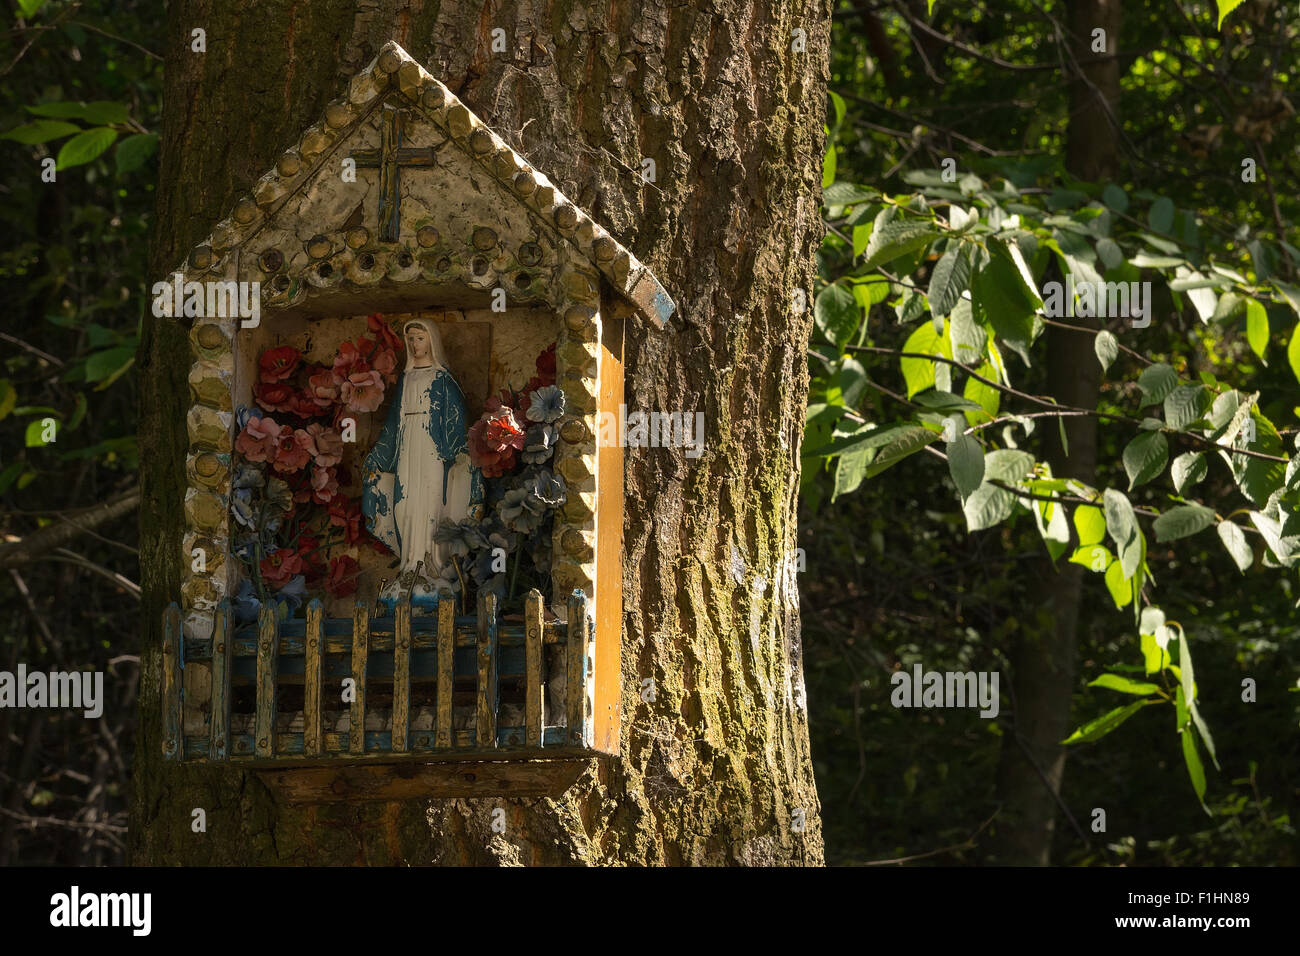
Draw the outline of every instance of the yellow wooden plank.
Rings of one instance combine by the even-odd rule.
[[[451,748],[453,739],[454,648],[455,644],[454,625],[455,601],[445,594],[438,603],[438,629],[437,700],[437,716],[436,747],[441,748]]]
[[[528,747],[541,747],[544,715],[542,669],[543,597],[537,589],[531,589],[525,599],[525,742]]]
[[[391,748],[394,753],[405,752],[408,748],[409,711],[411,687],[410,657],[411,641],[411,604],[408,596],[395,607],[394,666],[392,713]]]
[[[314,599],[308,604],[304,652],[304,681],[305,685],[304,708],[304,750],[308,756],[317,756],[321,754],[323,725],[322,690],[323,605],[319,599]]]
[[[354,754],[365,753],[366,682],[369,648],[369,628],[370,614],[368,605],[364,602],[355,602],[353,619],[351,670],[355,686],[350,709],[349,742],[349,751]]]
[[[259,614],[258,652],[256,662],[256,681],[254,751],[256,757],[268,757],[274,755],[276,740],[276,677],[278,648],[276,615],[273,604],[263,604]]]

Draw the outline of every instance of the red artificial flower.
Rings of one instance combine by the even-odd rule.
[[[397,363],[396,354],[392,349],[380,346],[370,356],[371,369],[381,374],[386,382],[390,384],[396,381],[396,369]]]
[[[290,385],[281,383],[260,383],[254,386],[254,393],[257,404],[266,410],[283,412],[291,410],[294,406],[295,389]]]
[[[490,398],[483,416],[468,430],[468,448],[472,464],[482,469],[484,477],[499,477],[515,466],[518,451],[524,448],[525,433],[510,407]]]
[[[298,350],[290,346],[282,346],[265,350],[262,354],[259,361],[259,380],[264,383],[270,383],[283,381],[291,376],[297,368],[303,355]]]
[[[369,371],[370,367],[360,349],[360,345],[365,343],[363,339],[361,343],[355,343],[351,341],[345,341],[340,345],[335,357],[332,368],[333,377],[339,385],[343,385],[355,373],[364,373]]]
[[[309,475],[304,469],[287,475],[285,479],[290,488],[295,503],[305,503],[312,500],[313,494]]]
[[[371,412],[377,410],[383,400],[385,389],[382,377],[379,372],[373,371],[353,372],[341,386],[341,398],[349,410]]]
[[[288,426],[283,426],[275,442],[276,451],[273,463],[274,470],[282,473],[295,472],[303,469],[312,457],[308,448],[312,438],[302,429],[293,430]]]
[[[257,418],[251,416],[235,441],[235,447],[249,462],[262,462],[274,459],[276,443],[283,427],[268,416]]]
[[[355,558],[347,555],[341,555],[330,560],[329,574],[325,587],[328,593],[336,597],[342,597],[355,593],[357,589],[357,580],[360,574],[360,568]]]
[[[363,537],[362,515],[359,504],[354,500],[348,499],[339,494],[329,504],[329,518],[331,525],[340,527],[344,530],[346,542],[350,545],[358,543]]]
[[[536,364],[537,371],[541,386],[554,385],[556,381],[556,345],[552,344],[537,357]]]
[[[322,408],[327,408],[339,401],[340,383],[336,378],[332,369],[318,366],[309,378],[307,391],[315,404]]]
[[[334,469],[317,467],[313,472],[311,478],[313,493],[313,500],[320,504],[328,504],[338,495],[339,485]]]
[[[283,548],[274,552],[261,560],[260,567],[263,580],[267,585],[274,589],[278,589],[286,585],[292,577],[303,572],[303,560],[293,549]]]
[[[401,339],[387,322],[383,320],[382,314],[374,313],[367,317],[368,325],[370,332],[375,334],[376,340],[379,344],[393,351],[400,350],[403,344]]]
[[[318,538],[310,534],[302,534],[298,537],[296,552],[308,568],[314,565],[320,565],[323,559],[319,550],[320,542]]]
[[[318,417],[321,413],[321,409],[314,400],[310,392],[306,391],[295,391],[289,409],[296,416],[304,419]]]

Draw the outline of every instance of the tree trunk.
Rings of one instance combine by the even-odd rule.
[[[395,39],[654,270],[677,301],[680,317],[667,332],[628,322],[626,387],[630,407],[705,412],[707,446],[702,458],[688,459],[681,449],[627,449],[625,511],[622,757],[596,761],[561,799],[452,799],[302,808],[279,806],[257,776],[228,766],[177,766],[161,760],[160,690],[162,609],[179,594],[189,342],[177,322],[148,318],[140,356],[142,399],[142,676],[131,829],[132,860],[138,864],[727,864],[821,864],[823,851],[808,739],[796,590],[782,568],[793,543],[811,311],[792,311],[792,289],[811,290],[814,252],[823,233],[818,209],[831,4],[821,0],[798,9],[750,0],[717,0],[699,7],[579,0],[488,5],[402,0],[260,4],[255,8],[181,0],[170,5],[162,163],[151,265],[156,279],[169,271],[387,40]],[[642,157],[656,160],[657,183],[641,183]],[[505,28],[508,52],[490,53],[496,26]],[[207,53],[191,52],[191,30],[205,29]],[[506,807],[507,831],[492,833],[492,810]],[[206,811],[207,833],[190,830],[195,808]],[[641,701],[641,679],[656,679],[655,700]],[[802,29],[806,50],[791,50],[795,28]]]
[[[1015,695],[1014,732],[1004,737],[999,773],[999,788],[1002,807],[996,852],[1000,862],[1017,865],[1048,865],[1049,861],[1067,752],[1058,744],[1070,733],[1071,702],[1074,691],[1078,625],[1085,568],[1062,560],[1045,571],[1038,593],[1044,597],[1035,620],[1018,636],[1012,657]],[[1118,131],[1119,70],[1117,53],[1120,24],[1119,0],[1072,0],[1069,7],[1070,51],[1079,68],[1070,75],[1070,116],[1067,131],[1067,169],[1081,179],[1105,182],[1119,173]],[[1061,403],[1094,410],[1098,402],[1100,366],[1093,361],[1093,335],[1050,326],[1046,336],[1048,381],[1054,398]],[[1055,475],[1093,483],[1096,468],[1097,434],[1095,419],[1080,416],[1064,419],[1068,451],[1052,436],[1048,459]],[[1093,29],[1105,30],[1106,54],[1093,51]],[[1071,324],[1088,325],[1092,320],[1075,317]]]

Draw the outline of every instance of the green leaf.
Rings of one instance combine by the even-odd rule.
[[[913,424],[899,423],[890,425],[868,428],[823,444],[805,447],[803,451],[804,457],[829,457],[842,454],[861,448],[880,448],[893,442],[914,430],[919,429],[933,435],[934,433]],[[811,415],[808,423],[810,433],[815,423]],[[818,414],[824,414],[836,410],[832,408]]]
[[[1149,211],[1148,218],[1149,225],[1154,232],[1168,234],[1172,228],[1175,210],[1174,203],[1168,197],[1159,197],[1152,205]]]
[[[1103,191],[1102,198],[1103,202],[1110,208],[1119,213],[1123,213],[1127,211],[1129,205],[1129,201],[1125,191],[1117,186],[1110,184],[1105,187]]]
[[[0,379],[0,420],[2,420],[10,414],[16,405],[18,395],[9,379]]]
[[[840,207],[863,202],[873,201],[879,198],[878,191],[869,187],[843,182],[836,182],[824,188],[823,202],[826,207]],[[833,98],[838,95],[831,92]]]
[[[1064,505],[1059,502],[1035,501],[1032,504],[1035,521],[1053,563],[1069,549],[1069,526],[1066,518]]]
[[[32,448],[46,447],[47,443],[44,439],[43,433],[45,429],[45,418],[37,418],[29,422],[25,431],[25,447]],[[56,424],[55,438],[57,440],[59,428]]]
[[[981,407],[975,402],[949,392],[927,391],[915,396],[915,402],[929,410],[943,413],[961,411],[978,411]]]
[[[1198,800],[1207,814],[1211,814],[1204,802],[1204,797],[1206,790],[1206,779],[1204,769],[1195,745],[1194,738],[1189,728],[1182,728],[1180,732],[1183,753],[1189,776]]]
[[[1168,446],[1167,441],[1161,432],[1142,432],[1125,447],[1123,454],[1123,463],[1130,482],[1128,491],[1158,476],[1168,462]]]
[[[832,503],[839,497],[857,490],[866,475],[866,469],[875,453],[873,448],[859,448],[839,457],[836,466],[835,481],[832,497]]]
[[[1162,269],[1174,267],[1186,263],[1183,258],[1168,256],[1152,256],[1142,251],[1129,260],[1132,265],[1138,268],[1147,268]]]
[[[942,233],[930,222],[911,220],[913,221],[891,221],[874,229],[866,250],[865,269],[871,269],[924,247]]]
[[[935,266],[928,289],[928,295],[932,313],[937,316],[948,316],[961,297],[961,293],[967,289],[970,280],[971,266],[966,244],[960,242],[951,245]]]
[[[90,382],[97,382],[108,378],[134,359],[136,349],[132,346],[107,349],[94,353],[88,357],[85,364],[86,372],[86,380]]]
[[[74,124],[50,119],[44,119],[19,126],[1,135],[0,139],[12,140],[25,145],[32,145],[48,142],[62,137],[80,132],[80,127]]]
[[[129,136],[118,144],[115,155],[117,172],[119,175],[139,169],[157,149],[159,140],[157,134],[145,133]]]
[[[826,286],[817,296],[814,305],[814,315],[815,323],[824,336],[840,348],[852,339],[857,330],[862,317],[862,310],[852,292],[839,283]]]
[[[66,142],[59,151],[56,169],[61,170],[91,162],[108,149],[117,138],[117,131],[107,127],[98,127],[81,133]]]
[[[1160,647],[1153,634],[1144,632],[1140,636],[1141,649],[1144,656],[1145,670],[1147,674],[1156,674],[1169,665],[1171,659],[1168,650]]]
[[[1185,504],[1170,509],[1162,514],[1155,520],[1153,525],[1157,541],[1161,543],[1187,537],[1207,528],[1215,522],[1215,515],[1212,510],[1198,504]]]
[[[1204,385],[1178,385],[1164,400],[1165,422],[1169,427],[1179,430],[1183,430],[1202,417],[1208,411],[1212,400]]]
[[[1081,547],[1099,543],[1104,539],[1106,530],[1106,522],[1104,514],[1100,508],[1090,505],[1080,505],[1074,510],[1073,521]]]
[[[1131,503],[1123,493],[1114,489],[1106,489],[1103,494],[1103,503],[1108,533],[1116,545],[1116,550],[1123,569],[1125,579],[1133,577],[1136,573],[1141,560],[1144,546]]]
[[[1132,695],[1146,695],[1158,692],[1159,688],[1156,684],[1138,681],[1116,674],[1106,673],[1089,682],[1088,686],[1101,687]]]
[[[824,154],[822,184],[824,189],[829,187],[834,183],[836,174],[837,158],[836,148],[833,142],[828,144],[827,148]]]
[[[1234,10],[1244,2],[1244,0],[1216,0],[1216,4],[1218,11],[1218,29],[1222,30],[1224,19]]]
[[[1133,599],[1133,590],[1125,576],[1122,563],[1117,560],[1106,568],[1104,580],[1107,588],[1117,609],[1121,609],[1128,605]]]
[[[1113,710],[1084,724],[1061,743],[1066,745],[1079,742],[1092,742],[1113,731],[1149,702],[1145,700],[1139,700]]]
[[[1008,483],[1018,482],[1032,471],[1035,461],[1033,454],[1019,450],[1001,449],[988,453],[985,457],[985,465],[986,477],[990,480],[998,480]]]
[[[918,392],[935,385],[935,362],[927,359],[904,357],[899,362],[907,387],[907,398],[911,398]],[[926,321],[918,325],[905,342],[902,351],[912,353],[942,355],[940,344],[942,338],[935,330],[932,321]]]
[[[979,404],[984,414],[967,413],[968,422],[973,425],[982,421],[995,419],[1000,409],[1000,391],[972,377],[968,377],[963,390],[963,395]],[[987,361],[976,370],[976,374],[990,381],[996,381],[996,370]]]
[[[1290,367],[1298,381],[1300,381],[1300,324],[1299,322],[1293,331],[1287,352],[1287,356]]]
[[[1118,357],[1118,345],[1116,337],[1110,331],[1104,330],[1097,334],[1094,341],[1094,350],[1104,374]]]
[[[922,426],[905,426],[898,435],[881,449],[867,469],[866,478],[872,478],[903,459],[915,453],[938,438],[938,434]]]
[[[1253,551],[1247,541],[1244,532],[1241,527],[1230,521],[1222,521],[1216,529],[1221,541],[1242,574],[1251,567],[1254,558]]]
[[[1143,394],[1143,400],[1140,407],[1152,404],[1161,403],[1178,386],[1178,375],[1169,365],[1158,363],[1145,369],[1139,378],[1138,384]]]
[[[1205,478],[1209,469],[1203,453],[1197,452],[1188,452],[1180,455],[1174,460],[1171,469],[1171,473],[1176,489],[1180,495],[1186,494],[1187,490]]]
[[[953,480],[963,501],[979,488],[984,478],[985,464],[982,446],[973,436],[963,433],[947,445],[948,463]]]
[[[1266,352],[1270,335],[1269,321],[1265,307],[1255,299],[1246,299],[1247,340],[1252,350],[1267,365]]]
[[[1070,562],[1084,567],[1094,573],[1104,573],[1112,566],[1118,566],[1112,553],[1107,548],[1100,544],[1090,544],[1076,549],[1069,560]]]
[[[1011,515],[1015,509],[1015,497],[1006,490],[985,482],[965,501],[963,508],[969,532],[986,529],[999,523]]]

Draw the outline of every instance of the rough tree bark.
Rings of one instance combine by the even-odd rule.
[[[705,412],[708,450],[696,460],[670,449],[627,449],[625,519],[622,758],[598,762],[559,800],[442,800],[300,809],[279,806],[256,776],[225,768],[171,766],[160,759],[159,677],[162,610],[179,591],[188,340],[170,320],[148,320],[141,350],[142,450],[141,566],[144,592],[139,746],[134,769],[131,844],[133,863],[694,864],[821,863],[823,854],[808,739],[796,593],[780,567],[793,542],[810,314],[793,314],[791,289],[811,289],[813,253],[820,239],[820,171],[830,18],[829,1],[716,0],[691,6],[605,0],[479,4],[448,0],[330,0],[243,5],[180,0],[170,4],[162,162],[151,264],[155,276],[165,275],[387,40],[396,39],[654,269],[679,303],[678,329],[659,333],[629,322],[627,352],[629,405]],[[643,703],[636,691],[643,676],[657,679],[657,699]],[[507,833],[491,833],[491,810],[507,807]],[[643,156],[656,159],[657,183],[641,184]],[[505,28],[508,53],[491,53],[491,30]],[[191,811],[206,809],[207,833],[191,833]],[[191,53],[191,30],[205,29],[207,53]],[[792,51],[794,29],[804,30],[806,51]],[[796,808],[806,815],[803,833],[791,828]]]
[[[1058,744],[1069,734],[1083,584],[1085,568],[1062,561],[1046,571],[1038,589],[1043,601],[1029,631],[1020,633],[1012,655],[1015,695],[1015,731],[1004,738],[998,781],[1002,809],[996,851],[999,862],[1017,865],[1049,864],[1067,751]],[[1072,0],[1069,6],[1069,46],[1074,67],[1069,74],[1070,110],[1067,132],[1067,170],[1082,179],[1097,182],[1113,181],[1119,171],[1119,60],[1112,55],[1117,51],[1121,19],[1119,0]],[[1092,334],[1049,326],[1046,336],[1048,381],[1053,397],[1060,403],[1090,409],[1098,404],[1100,367],[1093,359]],[[1097,460],[1097,431],[1095,419],[1083,416],[1064,419],[1068,449],[1061,447],[1052,428],[1048,458],[1054,474],[1093,483]],[[1093,29],[1105,30],[1107,54],[1093,53]],[[1092,325],[1094,320],[1076,317],[1071,324]]]

